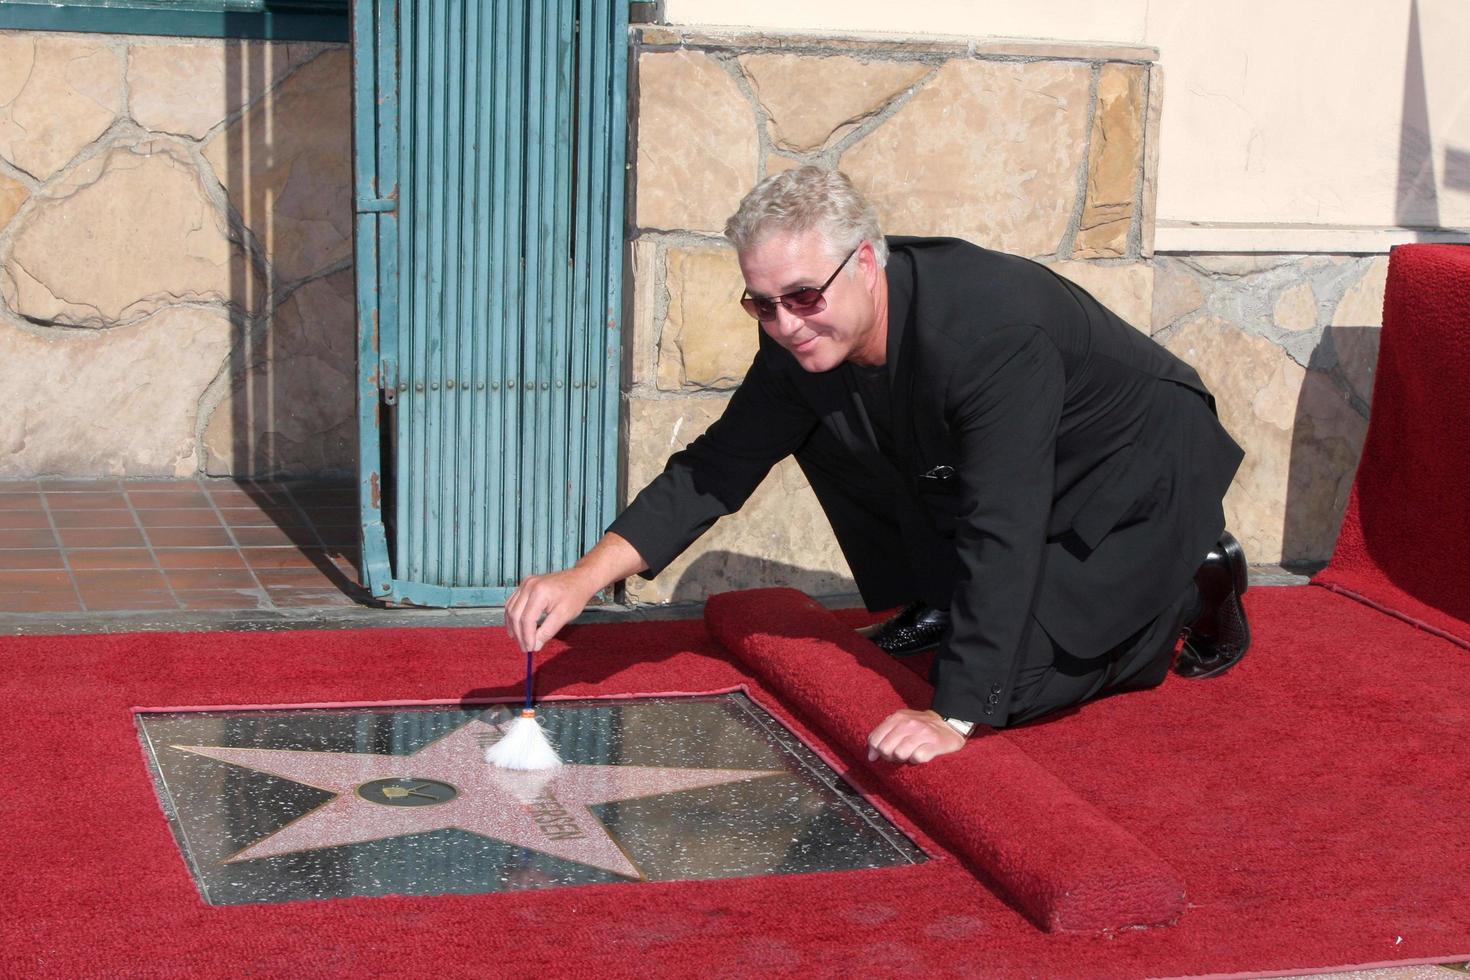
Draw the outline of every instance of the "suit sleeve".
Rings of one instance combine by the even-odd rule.
[[[808,438],[818,419],[772,361],[786,355],[762,336],[762,345],[745,377],[719,419],[686,448],[670,457],[663,472],[644,488],[608,529],[629,541],[648,565],[641,577],[652,579],[721,517],[739,509],[777,462],[796,451]]]
[[[1047,336],[1035,327],[1020,325],[1001,328],[965,354],[954,370],[945,398],[947,421],[957,439],[961,501],[955,542],[961,570],[951,602],[952,630],[937,657],[934,708],[940,715],[1000,726],[1008,714],[1019,656],[1033,622],[1033,609],[1045,553],[1046,533],[1053,496],[1055,447],[1065,385],[1061,356]]]

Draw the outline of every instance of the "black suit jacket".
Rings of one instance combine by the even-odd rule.
[[[1030,629],[1040,628],[1075,657],[1098,657],[1142,627],[1176,599],[1224,527],[1221,500],[1244,454],[1215,419],[1212,398],[1194,370],[1117,317],[1079,287],[1036,263],[955,240],[891,237],[888,269],[890,303],[888,368],[892,397],[893,456],[880,454],[861,401],[845,369],[812,375],[765,336],[748,374],[718,421],[670,462],[610,528],[633,544],[655,575],[721,516],[739,508],[778,460],[799,450],[818,425],[825,427],[894,489],[921,502],[912,512],[950,542],[952,632],[937,656],[935,710],[947,716],[1001,725],[1006,717],[1019,655]]]

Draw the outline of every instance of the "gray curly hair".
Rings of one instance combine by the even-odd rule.
[[[856,248],[864,241],[870,242],[880,267],[886,264],[887,248],[873,205],[867,202],[843,173],[814,166],[805,166],[766,177],[751,190],[725,225],[724,235],[740,253],[778,232],[800,233],[816,228],[834,261]]]

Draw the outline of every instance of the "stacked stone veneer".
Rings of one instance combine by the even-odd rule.
[[[887,233],[961,236],[987,246],[1040,259],[1078,281],[1140,329],[1150,329],[1154,270],[1152,259],[1153,148],[1161,88],[1151,49],[1020,44],[967,44],[704,33],[648,28],[638,37],[633,264],[634,298],[626,404],[629,497],[658,473],[669,453],[682,447],[717,418],[756,351],[757,327],[737,304],[743,285],[737,262],[719,232],[745,192],[763,176],[809,162],[843,169],[876,204]],[[639,602],[694,598],[722,589],[781,583],[829,594],[853,590],[847,568],[800,470],[789,460],[772,473],[740,515],[724,520],[655,582],[630,581],[628,594]]]
[[[1366,432],[1387,268],[1387,256],[1272,254],[1173,254],[1156,256],[1152,324],[1155,338],[1196,367],[1217,398],[1219,416],[1248,453],[1226,500],[1227,521],[1255,562],[1316,562],[1331,555]]]
[[[107,35],[0,32],[0,368],[7,406],[0,414],[0,478],[63,475],[319,474],[350,471],[354,465],[354,300],[351,268],[350,59],[345,45],[136,38]]]

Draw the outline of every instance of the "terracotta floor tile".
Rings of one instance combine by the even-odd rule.
[[[0,571],[0,594],[7,592],[34,592],[67,591],[72,588],[72,577],[64,570],[19,570],[17,571]]]
[[[25,592],[0,594],[0,608],[7,612],[20,613],[43,613],[82,612],[81,600],[74,591],[66,592]]]
[[[264,604],[264,596],[258,592],[250,593],[228,589],[206,589],[202,590],[176,590],[175,594],[181,606],[188,610],[256,610]]]
[[[359,508],[355,506],[349,507],[303,507],[311,522],[318,527],[356,527],[360,524],[361,513]]]
[[[331,564],[323,549],[280,548],[240,548],[241,553],[250,567],[258,569],[282,569],[324,567]]]
[[[40,510],[42,499],[40,493],[0,492],[0,512],[19,510]]]
[[[325,525],[356,524],[360,518],[360,508],[355,500],[343,504],[300,500],[296,499],[294,504],[315,523]]]
[[[257,500],[243,493],[215,491],[209,494],[214,506],[221,509],[257,509],[262,506],[280,506],[267,501]]]
[[[324,546],[331,548],[337,548],[350,547],[355,549],[360,543],[361,533],[357,526],[343,527],[325,527],[317,526],[316,531]]]
[[[9,571],[31,569],[66,569],[59,549],[52,549],[21,549],[0,551],[0,570]]]
[[[170,585],[176,592],[181,590],[220,589],[258,589],[257,579],[249,570],[241,569],[172,569],[164,572]]]
[[[162,573],[155,570],[78,570],[73,573],[78,591],[85,596],[113,590],[131,593],[150,592],[165,592],[167,587]]]
[[[115,491],[120,489],[119,481],[111,479],[42,479],[37,481],[40,489],[48,492],[59,491],[78,491],[82,492]]]
[[[50,529],[51,523],[47,514],[41,510],[29,510],[13,509],[11,510],[0,510],[0,530],[41,529]]]
[[[51,530],[31,529],[25,530],[0,530],[0,550],[17,549],[42,548],[51,549],[57,546],[57,537]]]
[[[232,528],[235,539],[241,548],[290,546],[297,547],[320,547],[319,542],[315,534],[307,527],[284,528],[274,525],[268,526],[237,526]]]
[[[344,576],[333,577],[328,573],[316,568],[258,568],[253,571],[262,585],[268,588],[304,588],[321,589],[338,588],[339,584],[348,585]]]
[[[165,509],[176,508],[187,509],[212,508],[212,503],[203,491],[195,489],[170,491],[129,491],[128,497],[136,509]]]
[[[173,480],[125,480],[121,482],[121,487],[125,492],[142,491],[202,491],[202,486],[198,480],[192,479],[177,479]]]
[[[64,548],[75,548],[144,547],[146,543],[140,531],[135,528],[122,528],[62,528],[57,533]]]
[[[328,556],[332,566],[347,579],[353,580],[353,582],[362,582],[362,563],[357,559],[357,555],[355,551],[349,555],[343,555],[333,554]]]
[[[165,569],[245,569],[246,564],[238,551],[228,548],[194,548],[182,549],[156,548],[155,552],[159,565]]]
[[[53,509],[50,516],[57,528],[136,528],[136,522],[131,511],[124,509],[106,509],[60,510]]]
[[[221,526],[220,521],[212,509],[138,509],[137,513],[140,523],[146,527],[180,527]]]
[[[109,590],[82,592],[82,603],[88,611],[129,611],[176,610],[180,608],[179,604],[169,592],[161,591],[124,592]]]
[[[67,556],[73,570],[110,570],[137,569],[156,570],[152,554],[147,549],[133,548],[110,548],[90,549],[82,548],[69,550]]]
[[[222,527],[177,527],[171,528],[149,527],[144,529],[146,537],[155,547],[172,548],[233,548],[235,544],[228,531]]]
[[[225,523],[232,527],[307,527],[308,523],[306,517],[297,511],[274,508],[263,509],[254,507],[220,507],[220,513]]]
[[[269,490],[237,486],[210,486],[205,489],[218,506],[289,506],[289,496],[281,489]]]
[[[89,491],[85,492],[46,492],[47,505],[53,510],[108,509],[126,509],[128,505],[126,496],[119,491]]]

